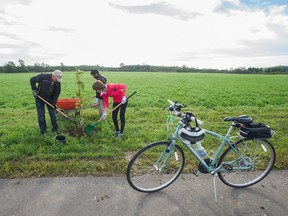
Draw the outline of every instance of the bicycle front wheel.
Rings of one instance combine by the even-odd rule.
[[[226,170],[218,173],[221,181],[225,184],[231,187],[240,188],[248,187],[257,183],[265,178],[269,173],[272,169],[275,162],[276,155],[275,150],[273,146],[268,140],[262,139],[249,139],[247,140],[241,140],[235,143],[235,147],[230,147],[224,152],[219,160],[219,165],[223,162],[225,163],[224,168],[225,166]]]
[[[157,142],[149,145],[145,147],[135,154],[129,163],[126,174],[128,182],[132,188],[140,192],[144,192],[148,193],[158,191],[167,187],[175,181],[178,177],[183,169],[185,160],[183,150],[176,144],[174,149],[169,149],[170,142]]]

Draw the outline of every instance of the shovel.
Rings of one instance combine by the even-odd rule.
[[[101,117],[97,122],[87,125],[84,131],[86,134],[90,134],[98,124],[102,121],[104,120]],[[107,116],[123,104],[121,103],[118,104],[118,105],[108,112]],[[135,93],[136,95],[136,91],[134,91],[129,97],[128,95],[127,102]]]
[[[56,107],[56,108],[57,111],[62,115],[70,120],[76,124],[76,128],[77,126],[77,125],[76,121],[72,119],[67,115],[61,111],[61,110]],[[40,96],[38,95],[36,96],[48,105],[54,109],[55,109],[55,107],[52,105],[47,101],[43,98]]]

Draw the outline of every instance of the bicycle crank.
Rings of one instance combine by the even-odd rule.
[[[198,169],[201,173],[209,173],[209,171],[200,163],[199,162]],[[207,164],[209,167],[211,163],[211,161],[209,158],[204,160]]]

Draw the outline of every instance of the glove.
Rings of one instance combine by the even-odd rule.
[[[127,102],[127,97],[125,96],[123,96],[121,103],[124,104]]]
[[[37,91],[33,91],[33,93],[32,93],[34,98],[37,98]]]
[[[104,112],[101,117],[101,120],[105,120],[107,116],[106,112]]]
[[[97,97],[95,103],[96,101],[96,105],[98,105],[98,103],[99,99]]]

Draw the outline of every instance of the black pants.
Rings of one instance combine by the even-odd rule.
[[[128,102],[124,103],[126,104],[123,104],[115,110],[112,113],[112,119],[115,127],[115,131],[121,131],[119,132],[122,133],[124,132],[125,122],[125,116],[126,108],[128,104]],[[120,124],[121,122],[120,130],[119,130],[119,126],[117,117],[119,112],[120,109]],[[120,103],[113,103],[113,108],[114,108]]]
[[[42,132],[46,132],[47,129],[45,117],[45,103],[41,100],[39,98],[35,99],[38,117],[38,121],[40,129]],[[49,115],[51,120],[52,128],[53,131],[57,131],[58,129],[58,125],[56,119],[56,111],[48,105],[46,103],[46,105],[48,109]]]

